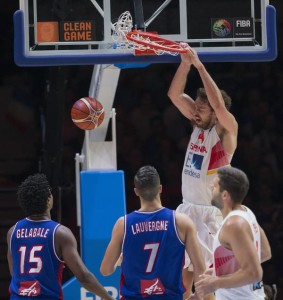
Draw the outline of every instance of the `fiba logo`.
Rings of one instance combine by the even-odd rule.
[[[213,25],[213,31],[216,36],[221,38],[226,37],[231,34],[232,27],[230,23],[230,22],[225,19],[219,19],[215,21]]]

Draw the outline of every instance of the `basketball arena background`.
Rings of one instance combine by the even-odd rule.
[[[71,122],[70,111],[73,103],[81,97],[88,95],[93,66],[36,67],[26,68],[16,66],[13,59],[13,14],[18,8],[18,1],[6,1],[0,10],[1,29],[0,40],[1,53],[0,106],[0,222],[1,237],[0,252],[0,299],[7,299],[9,276],[6,258],[6,231],[21,214],[14,201],[16,188],[23,178],[35,172],[44,171],[48,176],[54,190],[56,205],[52,216],[71,228],[79,240],[78,230],[76,224],[75,173],[75,154],[80,153],[85,133]],[[232,97],[232,111],[239,123],[238,147],[232,162],[234,166],[241,168],[248,173],[251,183],[251,189],[245,203],[254,210],[271,243],[273,255],[271,261],[264,263],[264,282],[268,284],[277,284],[279,291],[278,299],[283,299],[283,262],[282,258],[283,248],[283,84],[283,4],[279,1],[270,1],[277,11],[279,56],[274,62],[246,63],[207,63],[206,67],[219,86],[227,91]],[[133,194],[133,175],[141,165],[152,164],[159,170],[164,187],[163,200],[165,206],[175,209],[181,200],[180,185],[182,165],[190,132],[190,125],[171,104],[166,93],[178,65],[173,64],[158,64],[139,69],[125,69],[121,73],[114,103],[117,113],[117,148],[118,170],[124,170],[125,174],[127,209],[128,213],[137,208],[140,204]],[[187,92],[194,96],[196,89],[202,84],[196,72],[192,71],[188,79]],[[72,275],[66,269],[64,281]]]

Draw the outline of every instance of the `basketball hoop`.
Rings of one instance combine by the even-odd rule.
[[[132,30],[133,27],[132,22],[132,17],[129,11],[127,11],[121,14],[117,22],[113,24],[112,29],[115,32],[112,36],[114,40],[118,43],[120,48],[126,48],[124,49],[134,50],[134,55],[158,55],[169,54],[175,56],[181,53],[185,53],[187,50],[182,47],[180,43],[176,42],[163,38],[156,33],[150,32],[146,32],[139,30]]]
[[[185,53],[187,50],[180,45],[180,43],[176,42],[163,38],[157,34],[156,33],[146,32],[138,30],[134,30],[132,31],[127,33],[126,35],[127,39],[133,42],[135,46],[134,47],[139,50],[141,51],[146,50],[153,50],[157,55],[161,55],[165,53],[172,55],[177,55],[181,53]]]

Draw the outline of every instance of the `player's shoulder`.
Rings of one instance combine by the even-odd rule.
[[[10,227],[7,232],[7,236],[10,237],[19,224],[21,224],[21,222],[25,221],[25,218],[23,219],[18,220],[15,224]]]
[[[70,228],[61,224],[59,224],[57,228],[55,233],[56,237],[56,241],[60,242],[58,243],[63,243],[69,241],[73,241],[75,238],[73,233]]]
[[[113,230],[116,231],[114,230],[118,231],[117,230],[121,231],[121,230],[123,231],[124,229],[125,219],[127,215],[126,216],[122,216],[118,218],[114,226]]]
[[[185,214],[186,213],[177,212],[175,213],[176,219],[176,221],[177,225],[181,226],[194,227],[194,225],[190,217]]]
[[[232,234],[234,233],[246,231],[246,229],[249,225],[248,221],[240,215],[231,215],[233,216],[229,217],[223,225],[222,228],[223,229],[230,232]]]
[[[15,224],[9,228],[7,232],[7,238],[9,239],[11,236],[16,226],[16,224]]]
[[[128,215],[124,215],[126,216],[122,216],[117,219],[114,226],[124,226],[125,221],[125,217],[126,219]]]
[[[70,228],[68,228],[68,227],[61,224],[59,224],[57,228],[56,233],[62,235],[68,235],[73,234]]]
[[[176,218],[183,219],[191,220],[190,219],[190,217],[184,213],[183,212],[179,212],[175,211]]]

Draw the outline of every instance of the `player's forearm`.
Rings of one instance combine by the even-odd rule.
[[[221,276],[217,277],[216,281],[215,282],[215,287],[216,289],[223,288],[234,288],[246,285],[251,283],[258,282],[262,280],[262,269],[260,268],[255,268],[257,267],[247,270],[243,270],[241,269],[234,273],[230,275]]]
[[[122,253],[119,257],[115,263],[115,257],[113,253],[111,254],[113,255],[108,255],[109,253],[103,258],[100,268],[100,271],[103,276],[108,276],[115,272],[117,266],[120,266],[122,261]]]
[[[106,300],[113,300],[113,298],[109,295],[105,289],[97,280],[91,273],[87,274],[87,275],[83,281],[80,281],[83,287],[87,290],[102,298]]]
[[[168,96],[172,101],[174,104],[174,101],[180,97],[184,92],[186,85],[187,80],[187,76],[190,70],[191,66],[191,65],[187,63],[182,61],[177,70],[174,76],[169,89],[168,92]]]
[[[216,109],[220,105],[224,104],[221,93],[218,87],[215,82],[207,71],[203,64],[202,64],[198,67],[198,71],[201,78],[206,92],[208,97],[209,102],[213,109]]]
[[[112,272],[113,274],[116,268],[116,265],[114,265],[108,266],[110,265],[105,266],[105,265],[106,264],[102,265],[101,264],[100,271],[103,276],[108,276],[112,274]]]
[[[194,281],[195,283],[199,281],[200,279],[200,275],[201,275],[205,272],[205,268],[204,267],[202,268],[195,268],[195,264],[194,266],[194,271],[193,275],[194,277]]]

